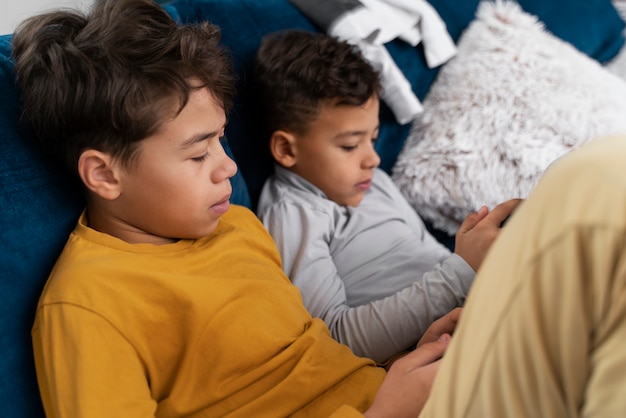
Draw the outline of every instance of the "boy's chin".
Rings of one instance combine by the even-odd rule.
[[[344,206],[349,207],[353,207],[355,208],[359,206],[362,201],[364,197],[364,194],[362,194],[362,195],[348,199],[346,199],[345,203],[341,205]]]

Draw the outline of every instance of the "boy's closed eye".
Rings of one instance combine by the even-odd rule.
[[[191,160],[198,162],[201,162],[205,160],[209,157],[209,153],[207,152],[206,151],[203,155],[196,157],[191,158]]]
[[[340,147],[344,150],[348,152],[355,150],[358,146],[359,145],[358,143],[353,145],[352,144],[348,144],[340,145]],[[371,143],[374,144],[378,141],[378,137],[375,137],[371,138]]]
[[[202,154],[195,157],[189,158],[193,161],[198,162],[202,162],[209,158],[210,154],[208,150],[207,150],[202,153]],[[219,143],[222,148],[226,145],[227,141],[227,139],[223,132],[222,133],[217,139]],[[208,144],[210,147],[211,143],[211,138],[208,138],[209,144]]]

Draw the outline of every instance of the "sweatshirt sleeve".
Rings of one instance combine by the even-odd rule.
[[[384,363],[388,358],[414,345],[432,322],[463,302],[474,277],[474,270],[459,256],[451,254],[427,273],[415,278],[415,282],[391,296],[354,307],[348,305],[344,283],[338,273],[330,251],[333,227],[331,216],[323,211],[299,204],[281,202],[271,206],[261,216],[262,221],[273,237],[281,254],[284,271],[300,290],[305,305],[312,316],[322,318],[328,326],[333,337],[340,342],[349,346],[357,355],[371,358],[380,364]],[[428,234],[425,244],[440,248],[440,245]]]
[[[108,418],[117,416],[154,417],[156,412],[156,402],[152,399],[147,379],[141,362],[131,344],[108,322],[97,314],[70,304],[57,303],[39,307],[32,334],[36,367],[41,395],[47,417],[62,418],[97,417]]]
[[[329,326],[333,337],[350,347],[358,355],[371,358],[379,364],[383,364],[392,356],[410,348],[418,341],[431,323],[454,308],[463,304],[474,277],[474,272],[463,259],[453,254],[428,272],[419,277],[412,284],[390,296],[360,306],[352,307],[345,304],[335,304],[328,307],[328,313],[323,318]]]

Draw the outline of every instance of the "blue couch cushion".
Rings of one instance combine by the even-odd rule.
[[[60,252],[84,204],[80,193],[70,177],[50,167],[46,159],[31,146],[32,135],[28,127],[19,122],[18,96],[13,83],[12,63],[10,59],[10,35],[0,36],[0,89],[2,96],[0,107],[0,232],[3,250],[0,254],[2,273],[0,284],[0,354],[0,402],[3,406],[3,416],[29,418],[43,416],[35,375],[30,333],[38,298],[52,265]]]

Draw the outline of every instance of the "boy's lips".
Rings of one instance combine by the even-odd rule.
[[[211,210],[216,214],[220,216],[227,212],[229,208],[230,204],[229,200],[231,196],[230,192],[228,195],[227,195],[217,203],[211,206]]]
[[[359,190],[367,190],[371,187],[372,181],[373,180],[369,179],[368,180],[357,183],[355,187]]]

